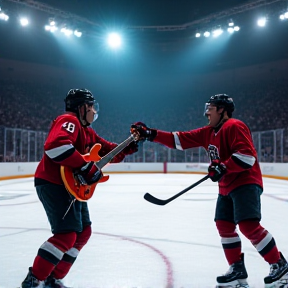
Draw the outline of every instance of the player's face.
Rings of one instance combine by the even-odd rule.
[[[212,105],[207,105],[205,112],[205,116],[206,116],[209,122],[208,121],[208,125],[212,127],[216,127],[219,122],[221,117],[221,113],[223,112],[223,108],[222,108],[218,110],[217,111],[217,107]]]
[[[97,111],[94,106],[94,105],[85,104],[86,112],[86,121],[90,124],[97,119],[98,116]]]

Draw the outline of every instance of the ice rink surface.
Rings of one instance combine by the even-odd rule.
[[[64,281],[67,286],[78,288],[215,288],[215,277],[228,271],[228,265],[225,259],[213,219],[218,189],[216,184],[208,180],[165,206],[153,205],[142,198],[146,191],[161,199],[168,198],[200,179],[204,175],[178,174],[111,174],[108,182],[97,185],[94,195],[88,202],[92,224],[93,233],[88,243],[83,249]],[[32,178],[0,181],[0,273],[0,288],[14,288],[20,285],[27,273],[41,244],[51,236],[50,227],[43,208],[34,189]],[[280,251],[288,258],[288,235],[287,231],[288,213],[288,181],[264,178],[264,192],[262,196],[262,224],[274,237]],[[269,272],[269,266],[259,255],[254,247],[239,233],[241,237],[246,266],[249,275],[248,282],[252,288],[264,288],[263,279]]]

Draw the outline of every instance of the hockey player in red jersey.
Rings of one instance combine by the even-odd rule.
[[[88,153],[92,146],[96,143],[100,143],[102,147],[99,153],[101,157],[105,155],[117,146],[117,144],[109,142],[97,135],[95,131],[89,126],[98,116],[98,112],[99,108],[91,92],[85,89],[71,89],[68,93],[65,99],[66,110],[65,114],[58,116],[53,122],[46,141],[44,145],[44,155],[36,170],[35,177],[35,185],[38,196],[43,205],[51,226],[53,236],[43,243],[39,249],[33,264],[30,268],[27,276],[22,283],[21,288],[39,287],[62,288],[66,287],[61,280],[66,276],[77,257],[80,251],[88,241],[91,235],[91,224],[87,202],[78,201],[67,191],[61,178],[60,171],[60,166],[66,166],[71,168],[83,177],[87,184],[97,183],[102,176],[102,172],[98,170],[94,162],[85,162],[81,155]],[[122,161],[124,157],[137,151],[138,143],[133,141],[111,161],[115,163]]]
[[[273,236],[261,225],[260,196],[263,190],[262,175],[257,158],[257,154],[253,144],[251,134],[248,128],[242,121],[232,118],[232,114],[234,110],[234,103],[232,98],[225,94],[219,94],[211,97],[205,106],[205,114],[209,122],[207,126],[189,131],[183,132],[168,132],[149,128],[143,123],[139,121],[130,127],[139,133],[140,139],[151,141],[163,144],[170,148],[182,150],[203,146],[207,151],[211,160],[208,170],[208,174],[213,182],[219,182],[219,191],[215,214],[215,221],[220,237],[225,256],[230,267],[225,275],[217,277],[218,287],[249,287],[247,281],[248,275],[244,263],[244,255],[241,249],[241,241],[236,229],[237,225],[244,236],[249,239],[259,253],[270,266],[270,274],[264,278],[264,283],[268,285],[281,281],[288,281],[288,263],[278,250]]]

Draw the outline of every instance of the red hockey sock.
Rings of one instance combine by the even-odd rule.
[[[38,279],[42,281],[46,279],[52,272],[55,266],[59,263],[63,256],[65,252],[71,248],[74,244],[76,240],[76,235],[75,231],[70,233],[56,234],[50,238],[45,242],[41,246],[38,251],[38,254],[35,259],[33,264],[32,271],[33,275]]]
[[[217,228],[220,236],[221,236],[221,240],[222,246],[224,250],[225,256],[229,264],[230,265],[241,260],[241,240],[239,236],[236,231],[236,226],[234,223],[226,221],[221,220],[217,220],[216,223]]]
[[[280,255],[273,237],[267,230],[260,225],[259,221],[255,220],[254,221],[250,220],[244,220],[246,221],[241,221],[239,224],[239,228],[243,235],[248,238],[257,250],[262,257],[270,264],[276,263],[280,258]]]
[[[53,271],[53,276],[57,279],[63,279],[67,274],[72,266],[78,255],[80,251],[85,245],[88,241],[90,237],[92,232],[91,230],[91,226],[86,226],[81,233],[78,233],[77,236],[74,246],[65,253],[62,259],[57,265]]]

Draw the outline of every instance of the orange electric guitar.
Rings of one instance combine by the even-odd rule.
[[[109,178],[109,174],[104,176],[97,182],[89,185],[74,173],[72,169],[68,167],[61,166],[60,170],[62,179],[66,188],[77,200],[82,201],[86,201],[90,199],[93,195],[95,189],[98,183],[106,182]],[[101,144],[97,143],[91,148],[90,152],[82,156],[86,162],[94,161],[95,164],[99,170],[100,170],[114,158],[118,154],[127,146],[132,142],[136,140],[134,135],[130,135],[129,137],[117,146],[107,154],[101,158],[98,154],[101,148]]]

